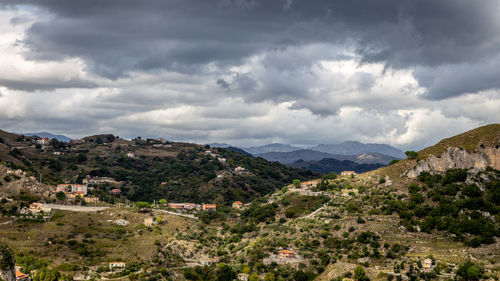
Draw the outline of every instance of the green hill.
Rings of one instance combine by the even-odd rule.
[[[170,201],[209,202],[224,204],[237,200],[248,202],[260,196],[270,193],[296,179],[306,180],[318,176],[312,172],[290,168],[278,163],[269,162],[261,158],[256,158],[223,148],[210,149],[201,145],[185,143],[164,143],[151,139],[136,139],[129,141],[110,135],[99,135],[86,137],[84,144],[70,144],[51,140],[50,144],[42,146],[38,144],[35,138],[19,136],[2,132],[4,143],[0,144],[0,161],[14,169],[20,168],[39,179],[41,173],[42,182],[51,185],[62,183],[80,183],[88,177],[109,177],[119,181],[122,197],[110,196],[109,192],[115,185],[103,185],[93,190],[94,195],[111,202],[118,200],[146,201],[150,202],[164,198]],[[235,172],[237,166],[244,167],[244,171]]]

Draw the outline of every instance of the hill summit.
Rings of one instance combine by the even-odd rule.
[[[483,170],[488,167],[496,169],[500,169],[500,124],[489,124],[449,138],[444,139],[432,146],[426,148],[418,152],[418,156],[414,159],[406,159],[390,166],[382,168],[373,172],[377,174],[386,174],[397,178],[402,176],[406,176],[410,178],[415,178],[422,172],[443,172],[450,169],[468,169],[475,168]]]

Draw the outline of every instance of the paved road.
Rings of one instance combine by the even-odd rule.
[[[110,208],[108,207],[99,207],[79,206],[63,205],[55,204],[47,204],[47,206],[53,209],[70,211],[81,212],[95,212],[104,210]]]
[[[158,211],[166,213],[173,215],[175,215],[188,218],[194,219],[198,220],[199,219],[195,216],[190,214],[183,214],[175,212],[164,210],[158,210]]]

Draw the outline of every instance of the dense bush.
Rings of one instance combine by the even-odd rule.
[[[434,230],[447,230],[469,246],[475,247],[485,244],[494,243],[494,237],[500,236],[499,224],[491,217],[500,214],[499,195],[500,180],[493,178],[484,184],[484,192],[477,185],[468,185],[464,183],[467,178],[467,171],[462,169],[450,169],[443,175],[433,175],[427,172],[421,173],[418,178],[422,185],[415,183],[409,185],[408,190],[410,194],[409,201],[393,199],[387,200],[381,210],[386,214],[397,212],[401,219],[401,224],[411,231],[416,231],[419,227],[421,231],[430,233]]]

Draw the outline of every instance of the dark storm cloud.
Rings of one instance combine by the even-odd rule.
[[[97,84],[93,82],[78,79],[60,80],[52,80],[45,78],[27,81],[27,80],[10,79],[0,78],[0,87],[3,86],[11,89],[31,92],[37,90],[48,91],[60,88],[92,88],[97,87]]]
[[[59,60],[71,57],[78,57],[84,60],[91,72],[113,79],[125,76],[131,71],[172,70],[187,73],[204,72],[210,63],[222,69],[227,67],[240,65],[246,58],[278,49],[314,43],[325,43],[334,45],[350,43],[360,57],[361,62],[380,62],[397,69],[420,67],[433,71],[443,66],[458,67],[497,56],[500,52],[500,26],[498,16],[500,9],[498,0],[486,0],[479,2],[467,0],[389,0],[373,1],[363,0],[341,1],[312,0],[308,1],[224,0],[116,1],[109,0],[75,1],[60,0],[34,1],[3,1],[12,5],[26,4],[40,7],[51,15],[35,22],[27,32],[24,43],[29,49],[29,58],[36,60]],[[437,99],[482,90],[484,86],[472,80],[464,89],[452,85],[455,81],[448,79],[436,79],[440,84],[426,83],[425,75],[417,75],[417,79],[430,87],[426,98]],[[281,63],[281,69],[296,68],[322,58],[321,54],[308,61],[301,61],[297,57],[279,61],[270,59],[268,63]],[[242,87],[256,89],[257,85],[250,80],[251,76],[240,76]],[[277,85],[267,85],[271,89],[277,89],[271,95],[285,96],[294,94],[283,94],[281,82],[278,78]],[[488,87],[500,87],[500,79],[496,80],[478,77],[478,81],[488,80]],[[362,89],[370,86],[370,79],[360,79]],[[218,80],[221,86],[225,86],[226,80]]]

